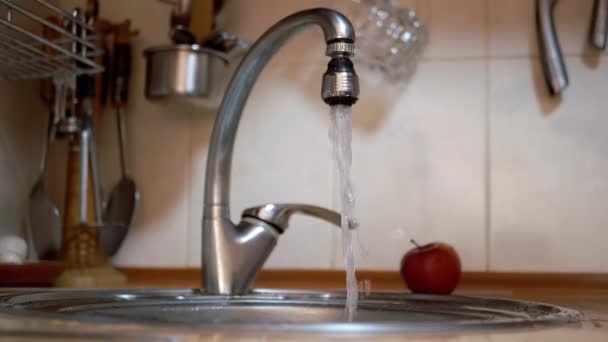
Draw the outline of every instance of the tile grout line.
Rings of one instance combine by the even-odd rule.
[[[534,54],[510,55],[498,56],[493,56],[489,54],[484,55],[486,56],[473,56],[451,57],[423,57],[420,61],[421,63],[438,62],[446,62],[479,61],[484,61],[488,60],[495,61],[502,61],[525,60],[530,60],[539,59],[541,56]],[[594,56],[596,55],[592,54],[586,54],[563,54],[563,58],[578,58]],[[603,58],[608,56],[600,55],[599,58]]]
[[[485,267],[486,271],[490,271],[492,254],[491,247],[491,236],[492,232],[491,221],[491,212],[492,208],[491,197],[491,115],[491,99],[490,92],[491,88],[490,63],[493,59],[490,55],[490,32],[491,28],[490,21],[490,0],[486,0],[485,5],[485,25],[484,46],[486,55],[484,64],[485,72],[485,94],[484,112],[485,110],[484,131],[484,195],[484,210],[485,254]]]

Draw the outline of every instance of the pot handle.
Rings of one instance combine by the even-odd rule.
[[[234,60],[245,55],[249,50],[252,44],[248,41],[243,40],[236,38],[236,43],[231,49],[224,53],[223,54],[223,58],[225,62],[225,63],[229,63]]]
[[[211,49],[215,51],[215,55],[221,59],[227,64],[235,59],[245,55],[251,46],[251,42],[240,39],[236,36],[226,32],[218,32],[204,42],[203,46]]]

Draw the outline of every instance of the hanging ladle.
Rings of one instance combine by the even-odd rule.
[[[126,236],[135,212],[135,208],[140,196],[134,180],[127,173],[126,139],[123,109],[127,102],[128,96],[128,85],[130,76],[132,55],[130,41],[131,32],[129,27],[130,23],[127,21],[119,26],[114,47],[114,73],[113,77],[114,103],[116,110],[116,116],[120,158],[121,179],[113,188],[103,216],[104,228],[101,232],[102,248],[108,256],[112,256],[117,252]]]

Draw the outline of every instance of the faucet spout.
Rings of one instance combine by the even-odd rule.
[[[203,217],[203,266],[205,289],[207,293],[234,294],[248,291],[253,280],[240,281],[236,278],[243,274],[256,274],[270,252],[260,252],[259,260],[253,261],[250,248],[245,252],[244,242],[237,237],[252,227],[233,224],[230,220],[229,204],[231,164],[235,138],[242,112],[252,88],[261,72],[271,58],[288,40],[307,29],[317,26],[322,29],[327,47],[326,54],[332,59],[324,76],[321,92],[324,101],[331,105],[338,104],[352,105],[358,97],[358,81],[349,58],[354,54],[355,33],[353,27],[346,17],[333,10],[320,8],[302,11],[289,16],[280,21],[262,35],[244,58],[235,73],[226,91],[215,122],[210,144],[206,172]],[[276,232],[270,232],[273,227],[265,226],[258,233],[276,237]],[[265,241],[264,246],[274,246],[273,239]],[[244,266],[243,259],[249,259],[251,265]],[[243,271],[243,267],[251,268]]]
[[[338,50],[331,52],[337,54],[352,55],[352,45],[355,39],[354,29],[346,17],[335,11],[327,9],[312,9],[293,14],[280,21],[271,28],[251,47],[250,51],[242,61],[227,89],[218,113],[212,136],[208,159],[205,187],[205,210],[210,214],[217,211],[218,207],[228,207],[230,186],[229,182],[232,154],[235,138],[242,111],[254,84],[262,70],[273,55],[291,38],[297,34],[315,26],[320,26],[323,31],[326,43],[330,46],[335,45],[341,45],[345,46],[342,51]],[[224,216],[228,216],[228,211],[220,210]]]

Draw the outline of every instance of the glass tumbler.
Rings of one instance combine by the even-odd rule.
[[[355,57],[358,63],[363,63],[374,69],[379,69],[387,79],[398,81],[408,79],[413,72],[425,46],[427,37],[424,27],[418,18],[415,11],[400,6],[393,0],[338,0],[336,8],[344,13],[351,21],[355,29],[357,39]]]

